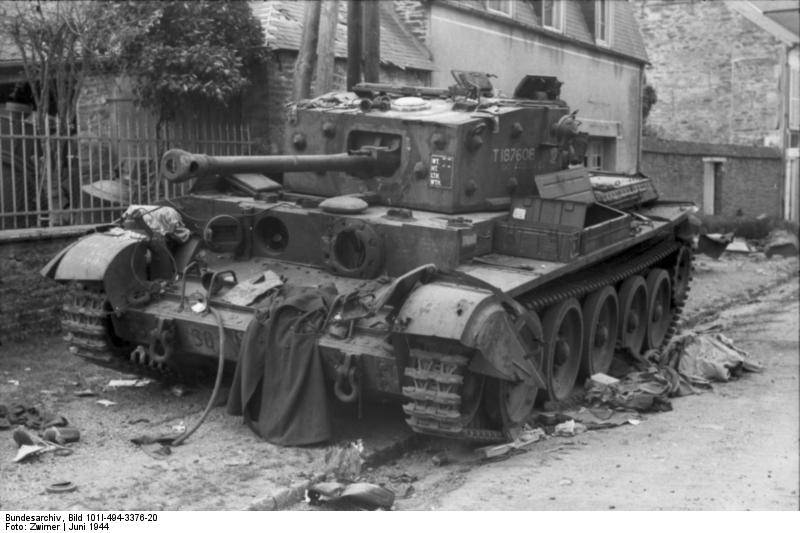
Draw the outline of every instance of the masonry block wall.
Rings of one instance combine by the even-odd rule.
[[[755,217],[764,214],[777,218],[781,216],[782,205],[783,167],[779,153],[776,149],[668,141],[645,138],[642,153],[641,169],[644,174],[652,178],[662,199],[692,201],[703,211],[704,157],[722,158],[721,176],[717,183],[719,204],[715,213],[725,216],[740,216]]]
[[[781,103],[780,78],[783,49],[781,43],[720,1],[706,1],[678,0],[667,2],[659,0],[635,0],[635,12],[652,66],[646,70],[647,80],[656,89],[658,100],[648,119],[648,125],[659,137],[678,140],[763,146],[767,143],[774,146],[778,141]]]
[[[59,315],[65,288],[54,281],[40,276],[39,271],[55,254],[76,238],[74,237],[51,239],[39,239],[11,242],[0,241],[0,342],[20,341],[38,336],[45,337],[61,332]]]

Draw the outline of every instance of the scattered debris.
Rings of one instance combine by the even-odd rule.
[[[15,386],[19,386],[19,381],[14,379],[10,379],[6,381],[8,382],[8,383]]]
[[[608,407],[599,406],[593,407],[582,407],[576,410],[565,411],[563,414],[570,417],[575,421],[585,426],[589,430],[605,429],[631,423],[632,420],[638,423],[638,415],[635,411],[612,409]]]
[[[487,459],[503,456],[514,450],[521,450],[540,440],[546,436],[545,431],[540,428],[533,428],[525,427],[513,441],[502,444],[485,446],[474,450],[481,457]]]
[[[744,238],[734,238],[732,242],[727,246],[726,251],[736,253],[743,253],[748,254],[753,252],[754,250]]]
[[[574,483],[572,479],[566,478],[562,478],[559,482],[558,484],[562,486],[568,486],[573,484]]]
[[[559,436],[574,436],[581,433],[585,432],[587,429],[587,427],[581,423],[576,422],[573,418],[567,421],[562,423],[555,426],[554,431],[554,435]]]
[[[677,370],[692,383],[698,385],[707,385],[712,381],[729,381],[731,377],[740,375],[743,371],[754,372],[763,372],[763,367],[759,364],[749,360],[747,352],[736,347],[731,340],[720,333],[704,334],[689,332],[673,339],[665,350],[670,361],[677,360]]]
[[[188,394],[188,390],[185,386],[180,384],[173,385],[170,389],[171,394],[176,397],[182,397]]]
[[[53,426],[47,428],[42,435],[45,440],[59,444],[62,444],[79,441],[80,437],[80,433],[78,429],[74,427],[61,427]]]
[[[798,254],[798,240],[797,236],[785,230],[779,229],[773,229],[767,237],[767,242],[765,246],[765,254],[768,259],[775,255],[779,255],[784,257],[795,256]]]
[[[594,383],[600,385],[610,385],[614,384],[619,383],[619,379],[612,377],[602,373],[597,373],[592,375],[589,379]]]
[[[445,450],[436,454],[431,458],[431,462],[436,466],[443,466],[448,464],[451,462],[451,458]]]
[[[106,407],[114,405],[116,405],[116,402],[110,400],[104,399],[100,399],[102,400],[97,400],[96,404],[97,403]]]
[[[717,233],[715,234],[704,234],[699,236],[698,239],[697,253],[704,254],[714,259],[718,259],[734,239],[734,233],[721,234]]]
[[[344,484],[336,482],[323,482],[315,485],[309,489],[306,494],[307,501],[314,506],[326,502],[335,503],[339,502],[352,504],[361,508],[390,510],[396,498],[394,492],[384,487],[369,483],[360,483]]]
[[[333,446],[326,450],[325,457],[325,472],[334,475],[337,480],[354,480],[361,472],[362,467],[364,463],[363,456],[364,448],[362,439],[359,439],[355,441]]]
[[[141,378],[139,379],[122,379],[110,380],[107,386],[112,388],[125,387],[143,387],[148,385],[154,381],[148,378]]]
[[[171,429],[179,433],[182,433],[186,431],[186,426],[184,422],[179,422],[178,424],[171,426]]]
[[[73,394],[74,395],[78,397],[93,397],[97,396],[97,393],[90,389],[84,389],[82,390],[74,391]]]
[[[25,427],[17,427],[11,436],[19,448],[12,462],[21,462],[28,458],[33,457],[46,452],[54,452],[59,455],[67,455],[71,454],[73,450],[62,445],[49,442],[30,432]]]
[[[77,490],[77,486],[73,483],[69,481],[64,481],[51,484],[46,487],[46,492],[51,493],[68,493],[73,492]]]

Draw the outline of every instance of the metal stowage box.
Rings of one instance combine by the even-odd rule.
[[[598,204],[590,204],[565,200],[530,197],[513,199],[510,219],[498,223],[495,238],[495,247],[498,252],[550,261],[567,262],[582,254],[589,253],[629,235],[630,229],[630,216],[621,211]]]

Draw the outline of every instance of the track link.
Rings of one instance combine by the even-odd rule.
[[[64,339],[69,345],[69,352],[92,363],[126,373],[144,374],[162,380],[175,374],[168,367],[150,362],[144,357],[132,353],[132,346],[122,342],[116,342],[111,327],[111,313],[106,296],[101,287],[90,284],[75,284],[68,288],[62,308],[61,326],[65,333]]]
[[[403,387],[403,395],[412,401],[404,404],[403,409],[407,417],[406,422],[415,432],[483,443],[491,443],[504,441],[503,431],[478,427],[475,422],[477,418],[472,408],[467,408],[468,413],[463,413],[462,404],[464,400],[464,381],[468,371],[469,358],[464,356],[416,349],[411,349],[411,364],[404,370],[410,384]],[[481,390],[471,392],[478,394],[479,400]]]

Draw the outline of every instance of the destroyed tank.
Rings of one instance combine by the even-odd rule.
[[[359,84],[349,93],[332,93],[291,107],[284,156],[211,156],[170,150],[162,158],[162,175],[170,182],[191,184],[190,193],[149,206],[131,206],[120,226],[87,235],[57,255],[42,273],[70,285],[62,322],[72,353],[105,366],[131,362],[144,369],[181,372],[223,359],[235,365],[244,335],[258,308],[283,286],[326,287],[336,293],[315,340],[332,398],[346,403],[385,399],[400,401],[408,424],[415,432],[476,441],[492,442],[525,421],[538,403],[569,401],[588,375],[608,372],[616,353],[640,354],[663,346],[673,334],[689,288],[694,228],[690,222],[691,204],[660,201],[651,181],[641,174],[590,173],[582,164],[586,140],[577,117],[560,98],[560,82],[553,77],[525,76],[511,98],[495,97],[487,76],[455,71],[456,85],[445,89]]]

